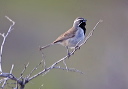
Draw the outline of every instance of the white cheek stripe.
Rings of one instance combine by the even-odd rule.
[[[83,22],[79,23],[78,27],[81,23],[82,23]]]

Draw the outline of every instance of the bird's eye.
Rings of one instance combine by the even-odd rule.
[[[79,21],[82,22],[86,22],[83,20]]]

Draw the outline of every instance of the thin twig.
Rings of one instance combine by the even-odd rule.
[[[42,51],[42,55],[43,65],[44,70],[46,67],[45,57],[43,52]]]
[[[1,34],[0,32],[0,34],[3,38],[2,45],[1,43],[0,56],[0,72],[2,72],[2,64],[1,66],[2,62],[1,64],[2,60],[3,48],[7,37],[9,34],[13,29],[14,28],[12,28],[15,24],[16,23],[7,16],[5,16],[11,23],[12,21],[12,25],[10,25],[10,26],[7,33],[5,34],[6,33]]]
[[[10,71],[10,74],[12,74],[12,71],[14,67],[14,65],[13,63]]]
[[[0,36],[4,37],[3,38],[0,49],[0,77],[2,77],[4,78],[0,80],[0,83],[3,83],[1,87],[3,89],[4,89],[5,85],[8,84],[7,81],[9,79],[13,80],[17,82],[17,86],[16,84],[17,87],[19,83],[20,84],[23,82],[17,79],[19,78],[16,78],[12,73],[12,72],[14,68],[14,64],[13,63],[9,73],[4,73],[2,70],[2,65],[1,60],[2,62],[2,57],[4,45],[8,36],[13,29],[13,27],[15,24],[16,23],[7,16],[5,16],[11,23],[12,21],[12,26],[11,24],[7,32],[8,33],[0,33]],[[19,88],[14,88],[17,89]]]
[[[1,76],[4,76],[8,73],[3,73],[2,70],[2,59],[3,49],[6,39],[11,31],[14,29],[12,28],[15,24],[15,22],[11,20],[8,16],[4,16],[11,22],[12,22],[12,26],[11,24],[6,34],[5,33],[1,34],[0,32],[0,34],[3,38],[3,39],[0,50],[0,70]],[[8,77],[1,79],[1,82],[3,82],[2,87],[1,85],[2,89],[3,89],[6,84],[6,83],[10,76],[11,77],[13,76],[9,75],[6,76]],[[10,74],[11,74],[14,66],[13,64],[10,71]]]
[[[22,78],[25,71],[29,65],[29,61],[26,66],[25,64],[25,66],[20,75],[21,75],[19,79],[18,80]]]
[[[10,85],[16,85],[16,83],[7,83],[9,82],[6,83],[9,88],[10,89],[10,88],[13,89],[17,89],[19,88],[15,88],[12,86]]]
[[[67,58],[68,58],[68,55],[62,58],[58,61],[54,63],[49,67],[38,73],[28,79],[28,81],[29,81],[44,73],[47,72],[49,72],[52,68],[53,70],[54,66],[61,62]]]
[[[16,84],[15,88],[12,89],[18,89],[18,82],[16,80]]]
[[[28,78],[31,76],[34,71],[38,69],[38,68],[42,63],[44,60],[42,59],[38,65],[33,68],[33,69],[27,77]]]
[[[83,72],[74,68],[67,68],[69,69],[58,66],[55,66],[52,68],[58,69],[67,70],[73,72],[77,72],[83,74],[85,74]]]
[[[67,70],[68,73],[68,68],[66,63],[64,59],[63,61],[63,65],[64,64]]]
[[[3,89],[6,84],[6,83],[9,78],[7,77],[8,78],[4,78],[4,81],[1,87],[3,88],[1,89]]]
[[[99,20],[94,27],[92,31],[90,31],[90,32],[87,37],[86,37],[84,42],[79,46],[81,46],[86,43],[88,39],[92,36],[94,31],[98,25],[99,23],[103,22],[103,20]]]
[[[50,70],[48,70],[42,74],[42,76],[46,75],[49,71],[50,73]],[[45,70],[45,69],[44,68],[44,70]]]

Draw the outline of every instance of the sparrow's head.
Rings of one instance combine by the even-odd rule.
[[[79,17],[77,17],[74,21],[73,26],[76,27],[81,27],[82,25],[82,27],[86,25],[86,22],[87,20],[83,18]]]

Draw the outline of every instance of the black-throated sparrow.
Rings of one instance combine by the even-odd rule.
[[[76,47],[78,47],[82,42],[83,44],[83,42],[85,38],[86,28],[85,29],[86,23],[87,20],[83,18],[79,17],[75,19],[73,24],[72,28],[71,28],[67,31],[58,37],[56,40],[49,44],[40,48],[40,50],[41,50],[55,44],[61,44],[61,45],[66,47],[67,48],[67,52],[69,56],[70,55],[69,48],[74,49]]]

